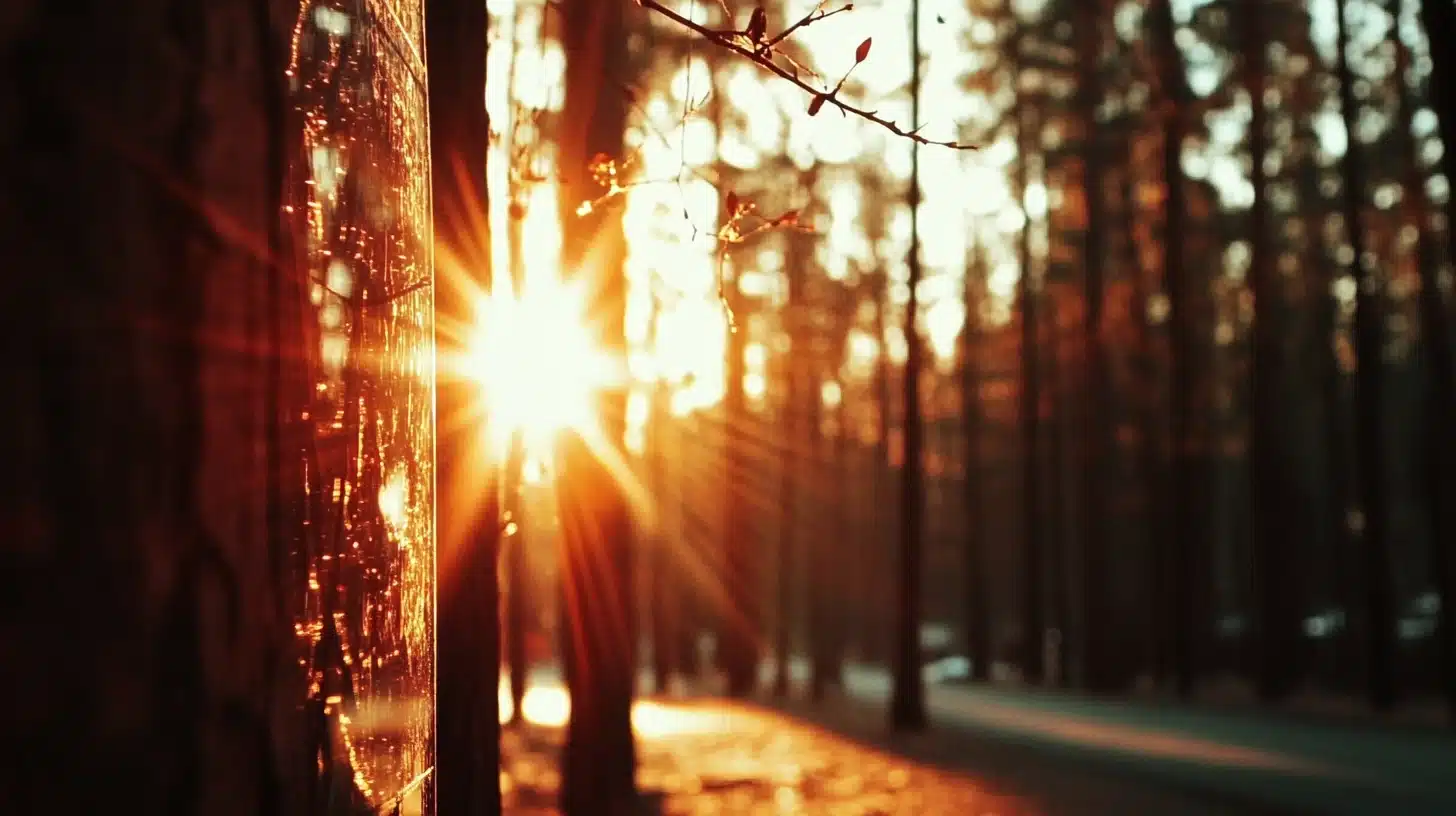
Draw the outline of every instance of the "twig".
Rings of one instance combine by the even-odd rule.
[[[826,11],[824,7],[825,3],[821,2],[819,6],[777,35],[769,39],[765,44],[766,49],[771,49],[785,40],[799,29],[840,13],[854,9],[853,3],[848,3],[841,7]]]
[[[799,88],[812,96],[810,111],[815,112],[826,103],[832,104],[847,115],[851,114],[884,128],[897,136],[928,146],[939,146],[957,150],[976,150],[980,146],[956,141],[941,141],[929,139],[919,134],[920,127],[905,130],[893,122],[878,116],[876,111],[866,110],[844,102],[837,97],[837,90],[819,90],[806,83],[793,73],[774,62],[767,44],[781,42],[787,31],[767,41],[757,42],[748,39],[744,32],[718,32],[701,25],[679,14],[656,0],[636,0],[640,6],[657,13],[690,30],[706,40],[749,60]],[[817,17],[817,9],[790,29],[801,27],[837,12],[829,12]],[[755,48],[747,48],[737,42],[740,37],[751,43]]]
[[[725,201],[728,217],[716,234],[716,239],[719,244],[716,273],[717,297],[726,317],[729,333],[737,333],[736,315],[726,294],[724,268],[731,246],[744,243],[749,239],[768,231],[781,228],[813,233],[812,227],[803,224],[798,210],[788,210],[777,216],[769,217],[758,214],[756,206],[753,202],[740,198],[736,193],[729,191]],[[746,231],[743,227],[744,220],[751,217],[761,222]]]

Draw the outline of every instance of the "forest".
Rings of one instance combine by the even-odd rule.
[[[768,732],[860,705],[893,735],[959,733],[945,701],[964,691],[967,709],[1077,701],[1245,714],[1298,729],[1285,715],[1439,733],[1456,719],[1456,373],[1452,329],[1456,4],[1449,0],[333,0],[137,0],[124,4],[22,2],[1,16],[0,240],[9,250],[0,334],[4,485],[0,498],[6,699],[0,731],[30,750],[0,778],[0,811],[110,813],[122,799],[173,813],[502,813],[530,798],[521,763],[544,750],[565,816],[634,814],[645,784],[704,748],[683,736],[704,705]],[[878,795],[920,790],[881,768]],[[703,781],[674,801],[718,802]],[[966,778],[995,780],[989,759]]]

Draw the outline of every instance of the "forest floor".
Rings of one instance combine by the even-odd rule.
[[[882,668],[846,666],[846,689],[815,703],[807,702],[801,685],[791,699],[732,702],[713,695],[711,682],[690,694],[640,699],[634,712],[639,758],[639,786],[656,805],[646,812],[668,814],[925,814],[929,816],[1051,815],[1184,816],[1223,814],[1370,816],[1456,814],[1456,788],[1449,784],[1450,769],[1456,766],[1456,737],[1448,731],[1366,727],[1125,699],[1096,699],[1065,692],[930,682],[926,691],[931,729],[919,735],[890,735],[884,714],[889,683]],[[528,726],[508,732],[504,745],[508,812],[528,816],[554,814],[556,758],[569,708],[553,668],[534,670],[525,709]]]
[[[1204,796],[1141,785],[1056,759],[1048,759],[943,730],[900,738],[884,737],[883,721],[863,705],[846,700],[815,706],[812,718],[794,710],[711,698],[647,699],[640,701],[633,715],[638,734],[639,786],[652,804],[647,812],[683,816],[714,814],[861,814],[922,814],[926,816],[1038,816],[1046,814],[1207,816],[1267,812],[1226,804],[1209,803]],[[536,717],[529,698],[526,706],[529,719],[546,721],[508,730],[504,740],[503,782],[508,813],[524,816],[553,815],[558,782],[556,760],[563,733],[545,700],[556,692],[550,688],[538,691]]]

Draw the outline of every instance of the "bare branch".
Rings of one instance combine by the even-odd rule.
[[[975,150],[980,146],[953,141],[941,141],[929,139],[919,134],[919,128],[907,130],[873,112],[846,103],[837,97],[839,87],[828,90],[816,89],[802,80],[794,73],[774,62],[771,44],[780,43],[792,31],[847,9],[850,6],[821,14],[822,6],[779,35],[766,41],[753,41],[743,31],[714,31],[687,18],[656,0],[635,0],[639,5],[665,17],[711,43],[751,61],[811,95],[810,113],[817,113],[824,103],[832,104],[846,115],[853,115],[878,125],[896,135],[920,144],[938,146],[958,150]]]
[[[825,9],[826,3],[821,2],[819,6],[779,34],[769,39],[765,46],[770,49],[784,41],[799,29],[840,13],[854,9],[853,3],[848,3],[843,6],[830,10]]]
[[[738,330],[736,318],[725,289],[726,277],[724,270],[729,252],[733,245],[743,244],[750,239],[766,232],[777,229],[795,230],[810,233],[814,232],[812,226],[803,223],[798,210],[788,210],[779,215],[770,217],[759,214],[755,203],[740,197],[730,190],[725,199],[727,218],[715,236],[718,243],[716,278],[718,300],[726,318],[729,331],[734,333]],[[748,219],[759,222],[749,226]]]

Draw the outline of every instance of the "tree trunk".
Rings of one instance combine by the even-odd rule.
[[[1141,393],[1133,395],[1141,438],[1138,453],[1142,482],[1143,519],[1147,529],[1148,557],[1144,573],[1147,598],[1153,601],[1144,626],[1145,646],[1154,678],[1167,675],[1161,669],[1167,653],[1164,623],[1159,622],[1161,601],[1166,591],[1168,526],[1167,499],[1167,469],[1163,443],[1163,413],[1160,408],[1158,357],[1154,332],[1148,321],[1149,309],[1153,296],[1141,259],[1136,222],[1136,178],[1137,157],[1134,148],[1136,133],[1128,133],[1127,149],[1119,177],[1121,227],[1126,241],[1126,258],[1132,281],[1132,302],[1138,375],[1136,381]]]
[[[1425,182],[1411,128],[1416,108],[1409,83],[1411,56],[1409,45],[1392,33],[1396,54],[1395,74],[1399,105],[1397,115],[1404,155],[1409,156],[1403,188],[1407,222],[1418,227],[1416,253],[1421,283],[1420,296],[1421,330],[1428,375],[1426,422],[1436,443],[1425,448],[1426,505],[1430,520],[1430,547],[1433,582],[1442,601],[1438,612],[1441,659],[1441,689],[1447,701],[1449,717],[1456,723],[1456,600],[1456,575],[1453,571],[1453,541],[1456,537],[1456,522],[1451,503],[1456,500],[1456,426],[1447,420],[1456,409],[1456,358],[1452,349],[1449,305],[1441,290],[1440,269],[1430,226],[1431,204],[1425,192]],[[1442,63],[1439,81],[1433,70],[1433,97],[1439,97],[1452,80],[1447,49],[1432,49],[1444,52],[1432,59]],[[1456,101],[1446,105],[1448,115],[1441,119],[1443,144],[1456,144]],[[1441,156],[1448,180],[1456,166],[1449,149]],[[1451,20],[1453,13],[1449,3],[1445,8],[1450,36],[1456,36]],[[1390,2],[1393,17],[1398,17],[1400,2]],[[1447,211],[1456,215],[1456,207]]]
[[[1195,553],[1204,537],[1194,515],[1195,459],[1193,438],[1193,362],[1195,333],[1192,296],[1188,289],[1185,244],[1188,205],[1181,160],[1188,129],[1188,108],[1191,98],[1184,61],[1178,47],[1170,0],[1154,0],[1153,11],[1158,71],[1164,82],[1162,166],[1165,187],[1162,271],[1170,309],[1168,328],[1170,355],[1168,490],[1164,539],[1159,543],[1164,569],[1162,590],[1157,600],[1166,615],[1162,641],[1173,686],[1182,698],[1191,697],[1196,678]]]
[[[1359,115],[1349,57],[1348,10],[1346,0],[1336,0],[1337,40],[1336,68],[1339,79],[1341,110],[1349,142],[1341,161],[1344,177],[1342,200],[1346,227],[1354,258],[1352,273],[1357,283],[1355,327],[1358,364],[1355,393],[1359,483],[1364,522],[1361,537],[1365,586],[1367,654],[1367,694],[1372,707],[1386,711],[1396,702],[1396,672],[1394,578],[1389,547],[1389,506],[1386,495],[1385,420],[1383,397],[1385,332],[1382,313],[1384,278],[1366,256],[1366,238],[1364,224],[1365,170],[1355,125]]]
[[[529,672],[529,656],[527,647],[529,600],[531,581],[526,546],[522,492],[526,454],[523,430],[518,428],[513,432],[505,466],[503,496],[504,520],[510,523],[509,534],[504,536],[504,560],[507,566],[504,635],[512,705],[510,721],[517,726],[524,721],[523,704]],[[508,257],[511,292],[515,298],[521,298],[525,290],[525,271],[523,249],[523,223],[526,210],[526,190],[513,187],[508,190]],[[524,5],[518,5],[514,11],[512,26],[511,62],[506,79],[506,86],[514,94],[520,63],[520,33],[524,20]],[[513,95],[510,99],[510,118],[504,138],[506,155],[514,162],[522,146],[517,143],[517,120],[522,114]]]
[[[659,379],[653,385],[648,432],[648,453],[651,489],[656,505],[657,525],[651,536],[651,550],[648,575],[648,599],[652,646],[653,687],[657,694],[666,694],[670,688],[670,680],[679,662],[678,656],[674,653],[678,646],[676,595],[678,573],[673,567],[673,554],[670,549],[673,538],[667,526],[669,478],[667,471],[668,450],[666,445],[670,412],[670,395],[667,383]],[[661,305],[654,296],[651,323],[653,350],[660,349]]]
[[[1049,497],[1052,546],[1048,548],[1048,581],[1051,587],[1052,616],[1058,631],[1057,647],[1058,663],[1054,684],[1064,688],[1070,686],[1071,674],[1067,660],[1072,653],[1070,588],[1068,580],[1069,541],[1068,527],[1069,507],[1066,491],[1067,405],[1067,389],[1062,373],[1061,350],[1063,346],[1061,326],[1056,318],[1057,310],[1053,304],[1046,377],[1053,409],[1049,432]]]
[[[503,479],[506,529],[510,533],[503,537],[504,559],[508,569],[504,629],[512,706],[510,720],[514,725],[523,722],[523,704],[529,670],[527,642],[530,578],[523,524],[521,483],[525,461],[524,439],[521,430],[516,430],[512,436]],[[517,282],[516,291],[521,291]]]
[[[152,1],[123,4],[20,3],[0,24],[8,111],[0,119],[0,155],[9,176],[0,194],[0,229],[11,274],[0,327],[7,414],[0,437],[8,477],[0,494],[0,556],[7,585],[4,732],[25,747],[5,778],[8,813],[103,813],[125,799],[177,814],[306,813],[313,766],[302,709],[308,690],[292,619],[300,585],[291,564],[288,508],[298,503],[296,472],[284,459],[302,400],[289,352],[297,351],[303,270],[293,264],[283,210],[291,133],[283,71],[295,12],[287,3],[227,1],[199,4]]]
[[[965,476],[964,491],[966,532],[965,557],[965,626],[968,657],[971,661],[973,679],[984,682],[990,679],[993,660],[990,614],[988,569],[984,529],[984,506],[981,481],[981,438],[983,423],[980,389],[981,311],[986,271],[984,252],[978,234],[973,236],[974,247],[969,256],[963,294],[966,315],[960,340],[962,375],[962,420],[965,443]]]
[[[1449,147],[1456,144],[1456,54],[1447,46],[1456,40],[1456,6],[1449,0],[1420,0],[1420,15],[1430,45],[1431,71],[1429,80],[1431,105],[1437,116],[1440,137],[1443,145],[1447,146],[1440,160],[1443,174],[1448,179],[1456,179],[1456,149]],[[1448,195],[1446,200],[1447,230],[1450,236],[1456,228],[1456,196]]]
[[[811,700],[822,701],[828,684],[828,669],[832,620],[831,592],[836,566],[827,561],[828,490],[826,486],[827,463],[822,384],[824,375],[822,339],[815,335],[812,339],[806,393],[806,485],[809,496],[809,523],[805,544],[804,591],[807,603],[806,649],[809,662],[808,692]]]
[[[496,473],[480,443],[482,427],[441,421],[437,426],[437,661],[436,720],[436,806],[439,812],[500,813],[498,680],[500,649],[498,560],[500,515]],[[433,210],[437,217],[436,245],[458,258],[460,269],[489,269],[489,237],[469,214],[486,208],[485,152],[489,141],[488,118],[484,109],[486,11],[471,0],[426,0],[427,57],[435,79],[429,100]],[[437,362],[461,350],[459,326],[473,325],[472,286],[490,283],[447,281],[436,292]],[[437,417],[473,416],[479,399],[476,385],[437,363]]]
[[[674,563],[683,570],[678,575],[688,576],[686,567],[699,557],[693,544],[695,537],[689,535],[688,517],[690,512],[688,478],[689,468],[695,466],[689,452],[698,449],[700,436],[694,427],[695,419],[691,416],[674,419],[672,428],[677,443],[672,448],[679,453],[674,461],[675,483],[674,499],[677,509],[677,524],[675,532],[679,551]],[[673,588],[675,618],[673,629],[675,648],[675,664],[677,673],[687,679],[696,679],[700,672],[698,645],[701,614],[701,605],[691,591],[684,576],[684,581]]]
[[[922,278],[919,249],[918,214],[921,196],[919,174],[919,144],[912,144],[912,164],[908,200],[910,210],[909,295],[905,313],[904,334],[907,348],[904,375],[904,450],[901,500],[900,558],[896,604],[895,650],[890,713],[891,727],[897,731],[922,731],[927,724],[920,638],[922,606],[922,573],[923,475],[921,458],[922,426],[919,393],[923,346],[918,327],[919,307],[917,290]],[[920,0],[912,0],[910,16],[912,76],[912,126],[918,127],[920,116],[920,93],[921,55],[919,38]]]
[[[786,259],[787,301],[784,316],[790,346],[783,359],[786,386],[780,431],[783,439],[780,454],[781,489],[779,499],[780,536],[777,549],[776,587],[777,591],[775,642],[776,659],[773,692],[776,697],[787,698],[792,689],[791,654],[793,644],[795,567],[798,536],[799,477],[802,464],[799,447],[804,406],[805,379],[803,361],[806,355],[803,307],[803,265],[802,239],[791,233],[787,239],[790,244]]]
[[[886,343],[888,300],[888,277],[881,271],[877,275],[873,320],[877,348],[873,374],[877,417],[877,429],[873,455],[874,505],[872,563],[880,575],[889,575],[892,521],[895,516],[890,502],[893,471],[889,461],[889,440],[893,427],[890,364]],[[886,616],[871,614],[868,654],[871,662],[882,665],[889,663],[890,626]],[[882,579],[874,582],[872,598],[876,606],[882,609],[889,607],[888,582]]]
[[[729,697],[744,698],[754,691],[758,672],[755,556],[758,544],[748,505],[748,417],[744,391],[746,332],[737,322],[744,320],[737,270],[735,266],[727,295],[735,316],[726,344],[726,389],[724,397],[724,534],[722,559],[727,605],[720,622],[721,667],[725,672]]]
[[[1032,153],[1033,138],[1039,140],[1040,123],[1028,108],[1022,94],[1018,93],[1013,113],[1019,154],[1015,171],[1015,190],[1023,211],[1024,223],[1020,231],[1017,250],[1020,269],[1017,288],[1021,329],[1021,397],[1019,410],[1022,449],[1023,585],[1023,623],[1024,627],[1022,668],[1025,682],[1039,685],[1044,678],[1045,609],[1040,457],[1039,453],[1041,396],[1039,364],[1040,360],[1038,294],[1032,267],[1031,220],[1025,201],[1028,184],[1028,162]],[[1019,36],[1012,40],[1014,76],[1020,76]]]
[[[1088,686],[1095,691],[1112,690],[1118,683],[1112,661],[1115,639],[1109,588],[1111,578],[1105,489],[1111,373],[1104,337],[1104,275],[1108,224],[1104,194],[1105,158],[1099,138],[1097,111],[1103,98],[1100,68],[1102,45],[1102,12],[1093,3],[1078,5],[1074,24],[1079,68],[1078,111],[1083,123],[1083,187],[1087,215],[1083,246],[1085,301],[1084,338],[1086,405],[1084,419],[1081,483],[1083,502],[1083,570],[1085,679]]]
[[[560,806],[564,816],[623,816],[635,809],[635,748],[630,716],[636,676],[636,646],[630,518],[624,490],[602,460],[603,456],[625,458],[626,388],[614,385],[604,388],[597,402],[605,453],[596,455],[579,432],[562,435],[558,489],[562,535],[563,626],[570,627],[567,673],[572,709],[562,756]],[[567,76],[559,146],[564,185],[561,200],[563,229],[562,268],[579,278],[591,278],[588,320],[600,349],[614,356],[625,356],[625,245],[619,200],[578,218],[576,206],[602,193],[587,182],[597,156],[614,157],[621,155],[626,103],[622,95],[625,39],[624,4],[567,0],[560,7]]]
[[[1350,520],[1352,491],[1351,440],[1346,377],[1337,343],[1340,324],[1340,306],[1333,293],[1339,270],[1331,257],[1324,231],[1327,213],[1325,198],[1320,191],[1322,171],[1313,155],[1319,145],[1319,136],[1310,128],[1303,135],[1304,150],[1308,155],[1299,162],[1295,183],[1301,197],[1305,236],[1302,255],[1307,269],[1319,271],[1315,279],[1313,338],[1323,415],[1320,429],[1325,449],[1321,466],[1325,499],[1320,521],[1331,563],[1334,603],[1347,614],[1360,605],[1355,587],[1358,570],[1352,569],[1351,559],[1356,547]],[[1300,83],[1293,103],[1297,110],[1310,110],[1325,98],[1320,74],[1309,72]],[[1359,659],[1360,650],[1349,626],[1341,626],[1332,639],[1334,662],[1353,666]],[[1339,675],[1335,682],[1343,684],[1345,675]]]
[[[1281,700],[1293,690],[1299,648],[1297,582],[1292,554],[1295,541],[1289,506],[1288,461],[1281,444],[1281,416],[1277,380],[1282,367],[1282,297],[1269,230],[1268,182],[1265,161],[1268,151],[1268,120],[1265,96],[1267,35],[1265,31],[1264,4],[1256,0],[1245,0],[1243,7],[1243,73],[1252,108],[1249,132],[1253,202],[1249,211],[1251,256],[1249,277],[1255,303],[1248,468],[1254,530],[1253,549],[1257,610],[1257,684],[1261,699],[1270,702]]]

